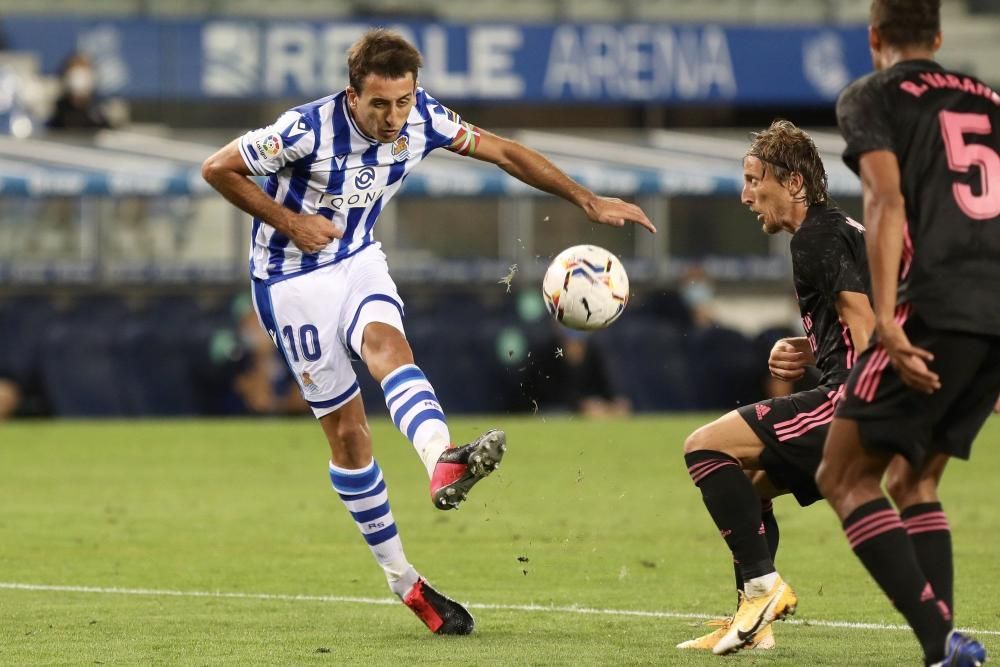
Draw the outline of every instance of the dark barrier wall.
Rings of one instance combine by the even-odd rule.
[[[508,295],[499,290],[492,292],[405,293],[407,334],[418,364],[424,369],[448,412],[551,412],[570,408],[565,402],[583,390],[627,397],[636,411],[729,409],[762,398],[767,352],[775,333],[755,342],[728,328],[694,326],[682,301],[669,291],[639,295],[612,328],[586,336],[589,372],[566,371],[566,356],[575,339],[551,321],[534,293]],[[0,377],[20,385],[23,397],[20,414],[93,417],[219,414],[240,414],[254,411],[233,387],[252,362],[249,339],[259,333],[244,292],[221,291],[215,294],[138,296],[92,294],[58,298],[30,295],[0,299]],[[381,391],[360,364],[356,367],[369,413],[385,412]],[[279,392],[297,393],[294,381],[276,358],[270,379]],[[277,406],[265,411],[280,413],[292,408]]]

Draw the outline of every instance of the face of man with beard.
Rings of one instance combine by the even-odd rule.
[[[788,184],[779,183],[774,174],[774,167],[753,156],[746,156],[743,161],[744,183],[741,195],[741,202],[747,206],[755,213],[765,233],[774,234],[784,230],[794,232],[795,227],[790,217],[795,200]]]

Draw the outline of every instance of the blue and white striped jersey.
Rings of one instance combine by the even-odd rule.
[[[238,141],[240,152],[249,169],[255,174],[268,177],[263,189],[278,202],[297,213],[318,213],[327,217],[344,231],[342,238],[334,241],[319,253],[305,254],[292,243],[289,238],[258,218],[252,219],[250,271],[257,278],[275,281],[343,260],[374,243],[373,229],[382,208],[398,190],[408,173],[434,149],[449,145],[473,128],[418,87],[415,103],[397,139],[392,143],[381,143],[365,135],[348,112],[346,91],[288,110],[272,125],[246,133]]]

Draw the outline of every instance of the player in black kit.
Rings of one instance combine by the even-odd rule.
[[[841,94],[837,107],[838,122],[846,141],[845,162],[861,176],[876,322],[874,343],[853,369],[829,433],[817,482],[839,517],[853,550],[917,635],[927,664],[980,665],[987,657],[982,644],[952,630],[952,552],[947,519],[937,498],[937,485],[949,457],[967,458],[1000,388],[1000,96],[976,78],[944,69],[931,59],[941,41],[939,0],[874,0],[871,11],[870,42],[875,72],[854,82]],[[914,501],[895,510],[880,490],[881,475],[894,454],[904,455],[914,467],[909,477],[899,481],[899,491]]]
[[[775,644],[769,623],[794,611],[797,600],[793,591],[779,576],[773,563],[778,534],[769,499],[791,492],[803,507],[821,498],[813,479],[821,458],[824,438],[858,351],[865,349],[874,322],[862,226],[828,202],[826,171],[811,137],[788,121],[776,121],[766,130],[756,134],[743,162],[744,184],[741,199],[757,216],[765,233],[790,232],[795,290],[806,336],[779,340],[772,349],[768,362],[772,375],[792,381],[804,374],[806,366],[815,364],[822,376],[817,388],[744,406],[695,431],[685,441],[684,454],[688,469],[737,564],[737,586],[744,590],[735,616],[717,623],[718,629],[704,636],[679,644],[678,648],[709,649],[720,655],[745,647],[770,648]]]

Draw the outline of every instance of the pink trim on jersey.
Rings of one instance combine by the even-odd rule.
[[[827,396],[828,400],[809,412],[800,414],[790,420],[776,424],[774,428],[778,441],[782,442],[799,436],[819,426],[830,423],[833,418],[836,405],[843,395],[844,387],[842,384],[838,389],[830,391]]]
[[[854,388],[854,395],[865,402],[873,401],[882,377],[883,372],[890,362],[888,354],[880,343],[874,352],[868,360]],[[895,322],[902,326],[906,321],[912,310],[912,303],[897,305],[894,318]]]
[[[912,535],[927,532],[940,531],[949,532],[950,528],[946,515],[943,511],[935,511],[907,519],[903,521],[904,526],[908,534]]]
[[[911,267],[914,253],[912,238],[910,233],[908,221],[905,221],[903,231],[903,245],[901,257],[900,278],[901,280],[907,277]]]
[[[842,319],[839,319],[842,329],[841,334],[847,348],[845,363],[847,369],[851,369],[856,361],[857,356],[850,333],[848,326]]]
[[[704,478],[721,468],[728,466],[739,466],[738,462],[732,459],[726,460],[711,460],[698,463],[688,468],[689,474],[696,485]]]
[[[895,509],[886,509],[874,513],[844,528],[852,550],[865,542],[889,531],[903,528],[903,524]]]

